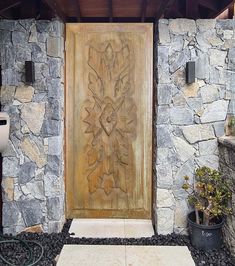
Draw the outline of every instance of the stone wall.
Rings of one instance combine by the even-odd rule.
[[[160,20],[158,29],[159,39],[157,45],[157,68],[158,72],[157,89],[158,100],[157,107],[157,159],[156,166],[157,178],[156,227],[158,234],[179,233],[185,233],[186,223],[186,217],[189,208],[186,200],[187,194],[181,189],[184,175],[189,175],[192,181],[194,171],[196,167],[204,165],[217,169],[219,165],[217,138],[224,134],[224,124],[231,95],[232,74],[234,76],[234,56],[235,52],[233,36],[233,20],[198,20],[176,19],[174,20]],[[185,66],[188,61],[196,61],[196,82],[190,85],[186,84]]]
[[[232,179],[233,186],[233,190],[232,201],[231,203],[233,208],[233,215],[227,217],[226,220],[224,228],[224,237],[225,241],[233,256],[235,256],[235,218],[234,220],[235,214],[235,210],[234,206],[235,202],[235,152],[235,137],[224,137],[219,139],[219,145],[220,165],[220,169],[223,174],[228,178]]]
[[[60,230],[64,221],[64,192],[63,169],[63,121],[64,95],[63,91],[64,41],[64,25],[58,21],[46,21],[24,20],[14,21],[0,20],[0,63],[2,67],[3,83],[1,90],[1,99],[3,110],[9,114],[11,119],[10,139],[8,147],[3,156],[3,178],[2,182],[3,196],[3,225],[5,233],[17,233],[24,229],[35,225],[47,232],[55,232]],[[35,64],[35,71],[36,81],[30,85],[25,85],[25,72],[24,65],[26,60],[32,60]]]
[[[233,36],[233,20],[196,20],[177,19],[175,20],[160,20],[158,30],[158,40],[155,44],[155,49],[157,53],[155,68],[157,72],[156,158],[156,216],[156,229],[159,234],[178,233],[185,233],[188,208],[185,192],[181,188],[184,175],[189,175],[192,179],[195,167],[205,165],[218,169],[219,163],[217,137],[224,135],[224,124],[231,95],[231,86],[235,68],[234,61],[235,52]],[[64,58],[63,54],[64,44],[64,26],[58,21],[38,21],[32,20],[10,21],[0,20],[0,61],[3,71],[3,85],[1,89],[1,99],[4,111],[9,112],[11,119],[11,132],[8,148],[3,155],[3,224],[5,233],[17,233],[27,227],[37,225],[41,226],[44,231],[53,232],[59,231],[64,221],[63,139],[64,95],[63,72]],[[35,62],[36,82],[30,86],[25,84],[24,63],[27,59]],[[196,61],[196,71],[197,81],[189,86],[185,82],[185,67],[187,61]]]

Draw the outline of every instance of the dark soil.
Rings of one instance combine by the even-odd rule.
[[[192,247],[188,237],[174,234],[165,236],[159,235],[152,236],[151,238],[144,238],[136,239],[132,238],[126,239],[117,238],[105,239],[79,238],[71,238],[68,232],[72,220],[68,220],[65,225],[62,232],[57,234],[50,234],[42,233],[38,234],[32,233],[20,233],[17,237],[23,240],[31,240],[38,241],[44,248],[44,255],[37,265],[46,266],[55,265],[55,258],[61,251],[64,244],[80,244],[87,245],[85,244],[102,245],[165,245],[173,246],[177,245],[180,246],[187,245],[197,266],[234,266],[235,262],[224,245],[220,250],[212,251],[200,251]],[[9,244],[0,244],[0,254],[9,260],[12,264],[23,266],[29,255],[25,248],[21,245],[14,243]],[[29,245],[32,247],[33,256],[35,260],[40,256],[40,248],[32,244]],[[0,260],[0,266],[8,265]]]

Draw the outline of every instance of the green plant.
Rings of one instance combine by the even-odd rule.
[[[184,183],[182,187],[188,194],[188,198],[189,204],[193,206],[195,210],[196,216],[196,223],[198,224],[211,225],[213,222],[213,218],[218,217],[225,216],[231,214],[232,210],[229,206],[229,201],[232,197],[232,193],[230,187],[230,182],[227,178],[223,177],[219,171],[204,166],[196,169],[195,176],[195,182],[192,184],[189,183],[189,176],[184,176]],[[201,219],[198,212],[202,212],[202,217]]]
[[[235,125],[235,118],[233,117],[232,117],[229,122],[228,125],[228,127],[234,127]]]

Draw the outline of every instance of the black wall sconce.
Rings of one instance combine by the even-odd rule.
[[[34,62],[30,61],[25,61],[25,81],[27,84],[31,84],[35,82],[35,69]]]
[[[2,108],[1,103],[1,97],[2,97],[1,93],[2,79],[2,67],[0,64],[0,112],[1,110],[1,106]],[[0,174],[1,176],[1,172]]]
[[[0,86],[2,86],[2,66],[0,64]]]
[[[187,84],[191,84],[195,82],[195,62],[193,61],[189,62],[187,62],[186,65],[186,82]]]

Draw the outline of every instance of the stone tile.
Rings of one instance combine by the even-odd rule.
[[[125,246],[106,246],[96,245],[90,246],[92,245],[65,245],[63,248],[58,261],[57,266],[93,266],[91,265],[100,266],[109,266],[113,265],[118,266],[125,266]]]
[[[31,138],[27,137],[26,137],[21,144],[21,148],[24,152],[29,158],[31,160],[36,163],[39,168],[41,168],[47,164],[46,157],[46,155],[41,151],[39,149],[37,145]]]
[[[187,247],[183,246],[146,246],[126,246],[126,265],[131,266],[141,266],[145,265],[152,266],[194,266],[195,264]]]
[[[188,142],[187,142],[181,138],[177,137],[176,136],[173,140],[174,145],[179,156],[181,160],[181,161],[185,162],[189,159],[194,156],[195,152],[195,149],[191,146],[193,145],[188,144]]]
[[[192,144],[196,143],[196,142],[213,139],[215,138],[214,132],[213,128],[211,124],[196,124],[198,125],[194,125],[186,126],[182,127],[182,131],[184,136],[189,143]]]
[[[69,233],[75,233],[74,237],[101,238],[107,238],[118,237],[123,238],[125,237],[124,226],[124,219],[74,219],[72,222]]]
[[[172,169],[171,164],[161,164],[156,166],[157,177],[157,187],[160,188],[171,188],[172,184],[173,186],[173,182]],[[158,156],[158,160],[160,155],[162,157],[164,161],[162,162],[165,162],[168,155],[168,151],[165,157],[164,150],[160,149],[162,150],[159,149]]]
[[[44,119],[45,109],[45,103],[27,103],[25,104],[24,104],[21,110],[21,117],[23,121],[25,121],[29,129],[36,135],[40,133],[42,125]],[[35,119],[35,114],[37,114],[37,119]]]
[[[150,237],[155,234],[154,233],[152,222],[151,220],[133,219],[125,219],[125,237],[128,238],[137,238],[146,237]]]
[[[18,87],[17,87],[15,95],[15,99],[16,99],[21,102],[23,103],[27,103],[32,101],[32,99],[34,92],[34,88],[31,86],[20,86]]]
[[[147,237],[151,237],[154,233],[152,222],[151,220],[133,219],[125,219],[127,220],[121,219],[74,219],[71,225],[70,229],[70,233],[75,233],[74,237],[96,237],[101,238],[110,237],[119,237],[123,238],[128,237],[126,238],[132,237],[136,238]]]
[[[63,58],[63,53],[62,55],[63,48],[62,41],[61,43],[61,38],[56,37],[52,37],[50,36],[47,40],[47,55],[48,55],[52,57],[59,57]]]
[[[169,28],[167,24],[165,24],[163,20],[160,20],[159,23],[159,42],[162,44],[166,44],[170,43],[171,39],[170,37]]]
[[[170,118],[171,124],[180,125],[189,125],[193,124],[193,114],[192,110],[188,109],[189,108],[176,107],[172,107],[170,111]]]
[[[108,266],[112,265],[119,266],[141,266],[145,265],[152,266],[196,266],[187,247],[185,246],[116,246],[94,245],[65,245],[63,248],[58,261],[57,266],[67,266],[69,261],[70,266],[94,266]]]
[[[188,33],[189,36],[195,33],[196,33],[196,24],[194,20],[184,19],[171,19],[173,20],[169,20],[169,28],[172,33],[180,35],[184,35],[184,34]]]
[[[201,117],[201,122],[204,123],[221,121],[225,121],[228,109],[228,106],[229,102],[224,100],[217,100],[219,101],[214,101],[214,102],[207,105],[203,114]]]
[[[164,207],[162,208],[168,207],[172,207],[174,204],[174,197],[172,191],[167,189],[157,189],[157,201],[156,203],[158,208]]]
[[[157,231],[159,235],[165,235],[173,233],[174,221],[174,211],[170,208],[157,208],[156,214],[157,226],[156,231]]]

